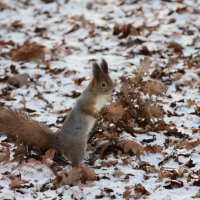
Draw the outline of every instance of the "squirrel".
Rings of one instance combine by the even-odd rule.
[[[73,167],[80,167],[82,161],[86,152],[87,142],[89,135],[96,121],[100,115],[100,111],[111,96],[113,89],[113,82],[109,75],[107,62],[103,59],[102,59],[100,64],[96,63],[96,62],[92,64],[93,72],[93,77],[92,79],[86,88],[81,94],[72,110],[68,116],[65,120],[60,130],[55,134],[46,126],[30,118],[25,114],[5,108],[0,108],[0,133],[6,135],[15,139],[17,143],[22,143],[34,147],[38,147],[42,150],[46,150],[50,148],[53,148],[65,158],[71,161]]]

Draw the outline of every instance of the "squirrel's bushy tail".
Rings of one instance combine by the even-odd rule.
[[[3,108],[0,108],[0,134],[4,134],[11,137],[15,138],[17,142],[22,142],[28,145],[32,146],[36,146],[40,148],[45,150],[46,149],[51,148],[56,139],[56,135],[52,133],[52,132],[49,128],[38,122],[31,119],[26,115],[20,112],[7,109]]]

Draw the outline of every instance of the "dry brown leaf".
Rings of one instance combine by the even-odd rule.
[[[177,171],[174,169],[168,169],[166,170],[160,171],[159,174],[158,178],[161,180],[164,178],[172,179],[175,180],[179,177],[182,177],[182,173],[185,171],[182,172],[182,169],[178,169]],[[179,174],[178,172],[179,170]]]
[[[148,57],[144,57],[146,58],[140,60],[140,64],[136,71],[134,71],[133,75],[130,79],[130,80],[133,84],[137,86],[141,86],[142,84],[143,78],[149,75],[149,70],[152,62],[151,61]]]
[[[182,45],[176,42],[169,42],[168,47],[169,48],[175,49],[174,50],[175,52],[182,53],[183,47],[181,46]]]
[[[15,175],[10,175],[12,176],[9,176],[10,181],[11,179],[11,183],[8,185],[12,188],[20,188],[22,184],[28,183],[29,182],[20,178],[22,177]]]
[[[140,196],[145,195],[150,195],[150,191],[149,193],[144,186],[141,184],[139,183],[135,185],[134,188],[135,192],[137,196],[140,195],[138,196],[142,195]]]
[[[187,146],[185,147],[189,149],[197,147],[199,144],[200,146],[200,139],[196,139],[198,140],[192,142],[186,141],[185,140],[184,145]]]
[[[113,35],[119,35],[119,39],[125,38],[129,35],[139,35],[139,32],[136,27],[135,27],[131,24],[116,24],[114,27],[113,31]]]
[[[16,87],[20,87],[24,85],[28,86],[29,84],[29,80],[30,76],[26,73],[22,74],[18,74],[8,78],[8,82],[9,84],[14,86]]]
[[[193,68],[199,69],[200,63],[200,57],[198,54],[197,56],[192,58],[189,60],[188,60],[187,64],[189,69],[190,67],[190,69]]]
[[[137,114],[138,118],[138,120],[141,120],[140,125],[144,125],[143,124],[146,126],[147,124],[151,124],[154,119],[154,118],[161,119],[162,119],[163,115],[163,108],[162,110],[161,106],[157,105],[156,102],[155,102],[150,99],[146,99],[145,102],[140,101],[138,102],[139,104],[139,109]]]
[[[81,85],[82,82],[86,80],[86,78],[84,77],[80,78],[78,78],[74,79],[75,84],[77,85]]]
[[[85,165],[81,167],[82,179],[83,182],[89,181],[93,181],[96,180],[96,175],[93,169],[88,166],[89,165]]]
[[[156,79],[160,79],[164,74],[163,70],[164,72],[164,69],[159,66],[158,67],[157,66],[155,70],[154,68],[154,70],[151,74],[151,78]]]
[[[109,167],[114,166],[118,164],[118,161],[116,160],[103,160],[101,163],[101,167]]]
[[[148,57],[144,57],[146,58],[140,60],[140,64],[138,70],[137,71],[140,76],[150,75],[149,74],[149,69],[152,63],[152,62]]]
[[[194,180],[193,183],[194,186],[196,186],[200,187],[200,176],[199,178]]]
[[[129,186],[125,186],[125,191],[123,193],[123,199],[129,200],[131,196],[132,191],[133,189]]]
[[[8,46],[6,45],[14,46],[16,44],[12,41],[8,41],[0,40],[0,46]]]
[[[5,146],[5,151],[2,153],[0,153],[0,162],[9,162],[10,158],[10,149],[8,145],[6,148]]]
[[[151,153],[162,153],[163,151],[163,147],[162,146],[154,145],[148,145],[145,147],[145,151]]]
[[[78,185],[80,182],[82,177],[81,168],[73,168],[69,173],[68,175],[64,173],[62,174],[61,175],[62,179],[61,180],[60,185]]]
[[[136,155],[139,160],[140,160],[140,155],[142,155],[144,151],[144,148],[141,143],[135,140],[134,140],[123,139],[119,141],[119,144],[120,146],[124,151],[126,153],[130,151],[131,151]]]
[[[4,153],[0,153],[0,162],[3,162],[5,159],[5,154]]]
[[[151,96],[152,95],[160,96],[164,94],[167,90],[167,86],[160,80],[148,80],[142,88],[143,91],[146,95],[147,93]]]
[[[12,28],[17,29],[23,28],[23,23],[21,21],[17,20],[13,22],[12,21],[12,25],[11,23]]]
[[[8,8],[8,5],[4,4],[6,3],[0,2],[0,11],[4,10]]]
[[[195,100],[189,99],[187,100],[187,104],[190,108],[191,107],[195,105],[197,105]]]
[[[74,70],[68,70],[64,73],[64,77],[68,77],[76,73],[76,71]]]
[[[106,118],[108,121],[116,123],[118,121],[122,118],[124,113],[125,113],[125,110],[121,104],[116,103],[112,103],[111,105],[107,107],[105,113],[106,111],[105,117],[106,115]]]
[[[163,187],[167,189],[172,189],[179,188],[183,187],[183,182],[178,180],[169,180],[171,181],[166,181],[166,185]]]
[[[42,158],[41,163],[47,163],[49,159],[50,160],[53,160],[55,153],[55,149],[52,149],[52,148],[48,150],[44,153],[46,154],[42,156]]]
[[[11,55],[12,60],[17,61],[37,61],[41,60],[44,56],[45,54],[45,50],[44,46],[41,45],[34,42],[25,41],[23,45],[16,49],[12,50],[12,57]]]
[[[182,177],[184,173],[184,171],[182,167],[180,166],[179,165],[177,172],[180,177]]]

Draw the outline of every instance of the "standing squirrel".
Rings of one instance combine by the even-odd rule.
[[[0,108],[0,133],[4,134],[11,137],[15,138],[17,143],[23,143],[30,146],[34,147],[36,146],[43,150],[46,150],[53,147],[56,151],[61,153],[64,157],[68,158],[72,163],[72,167],[79,167],[84,157],[86,150],[87,142],[89,134],[93,127],[96,121],[99,116],[99,111],[103,108],[109,97],[111,97],[112,92],[113,88],[113,83],[108,73],[108,64],[103,58],[100,64],[93,63],[93,77],[86,89],[82,93],[78,99],[74,107],[61,128],[58,132],[58,134],[53,133],[49,128],[38,122],[29,118],[28,116],[19,112],[14,111],[4,108]]]

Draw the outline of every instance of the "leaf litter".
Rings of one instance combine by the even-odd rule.
[[[85,198],[90,199],[106,198],[119,199],[164,199],[168,198],[185,199],[199,198],[200,169],[199,158],[200,148],[199,135],[200,113],[199,49],[200,45],[198,25],[200,18],[198,9],[199,1],[192,4],[189,0],[179,1],[154,1],[150,3],[144,0],[140,1],[115,1],[111,0],[105,1],[42,1],[12,1],[12,5],[7,1],[0,2],[0,47],[0,91],[0,105],[27,112],[35,119],[48,125],[54,132],[58,130],[77,98],[88,83],[91,74],[90,66],[92,61],[104,57],[110,65],[110,72],[116,86],[112,98],[112,103],[103,110],[96,126],[89,138],[87,155],[84,161],[84,165],[79,169],[71,169],[70,163],[59,159],[52,148],[46,152],[41,152],[37,149],[29,149],[23,148],[17,154],[15,142],[2,135],[0,142],[0,198],[33,199],[81,199]]]

